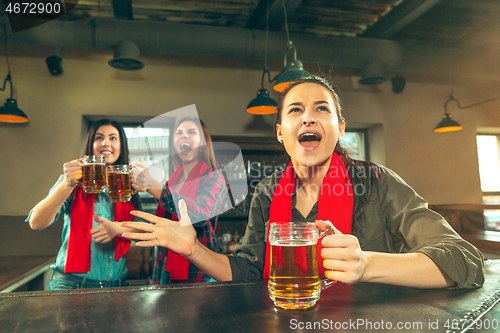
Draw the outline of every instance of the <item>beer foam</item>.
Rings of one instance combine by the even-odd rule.
[[[275,240],[270,242],[271,245],[276,246],[287,246],[291,247],[306,246],[314,245],[317,243],[311,240],[290,240],[286,239],[284,240]]]

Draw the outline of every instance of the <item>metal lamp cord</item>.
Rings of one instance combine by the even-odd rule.
[[[10,65],[8,57],[8,51],[7,44],[8,38],[7,34],[6,23],[5,12],[3,12],[3,28],[5,41],[4,46],[6,60],[8,71],[8,73],[4,81],[3,86],[0,90],[1,91],[5,91],[7,81],[9,82],[10,86],[10,99],[12,99],[13,95],[13,88],[11,78],[11,72]],[[2,9],[4,7],[3,3],[2,5]]]

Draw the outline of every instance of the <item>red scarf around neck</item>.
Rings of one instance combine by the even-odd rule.
[[[178,193],[180,195],[194,200],[196,199],[196,195],[199,189],[200,181],[203,175],[212,170],[205,161],[201,160],[193,167]],[[187,280],[189,276],[189,269],[190,261],[183,256],[169,249],[167,253],[167,258],[165,266],[166,271],[170,272],[170,278],[174,280]],[[183,173],[183,168],[181,164],[174,172],[166,184],[171,190],[172,192]],[[159,205],[156,216],[165,217],[165,209]],[[171,221],[179,221],[179,219],[174,213],[172,216]]]
[[[85,273],[90,270],[91,258],[91,242],[92,238],[90,232],[93,224],[94,204],[94,194],[87,194],[84,200],[83,189],[77,185],[75,196],[72,203],[71,214],[70,231],[65,269],[64,273]],[[119,222],[126,221],[132,221],[133,217],[129,212],[135,209],[132,203],[128,201],[115,203],[114,220]],[[125,255],[130,247],[130,241],[117,236],[114,238],[115,246],[115,260],[118,260]]]
[[[350,179],[346,167],[336,152],[333,152],[329,170],[322,182],[318,204],[317,220],[327,220],[333,223],[336,228],[344,234],[350,234],[352,227],[353,205],[353,193]],[[267,241],[263,279],[269,279],[271,257],[269,239],[270,224],[276,222],[292,222],[292,195],[295,191],[296,175],[291,161],[279,182],[271,203],[268,230],[266,237]],[[307,264],[305,253],[296,250],[296,256],[295,261],[301,270],[307,270]],[[318,256],[318,271],[320,275],[324,275],[323,259],[321,256],[321,240],[318,240],[317,246]],[[275,260],[277,265],[283,265],[283,260],[281,252],[273,253],[273,260]]]

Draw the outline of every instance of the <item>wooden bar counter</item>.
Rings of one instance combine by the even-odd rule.
[[[19,287],[29,282],[41,274],[47,274],[50,268],[50,265],[54,263],[56,259],[56,257],[52,255],[50,256],[18,256],[0,257],[0,293],[8,292],[16,290]]]
[[[239,332],[301,332],[329,330],[371,332],[464,332],[470,330],[477,332],[498,332],[500,317],[500,261],[488,261],[485,265],[487,274],[484,287],[471,290],[454,290],[448,289],[424,290],[376,284],[360,283],[351,286],[340,283],[322,292],[320,299],[315,307],[304,311],[288,311],[276,309],[268,296],[266,282],[214,283],[160,286],[128,287],[104,289],[90,289],[66,291],[11,293],[0,294],[0,326],[4,332]]]

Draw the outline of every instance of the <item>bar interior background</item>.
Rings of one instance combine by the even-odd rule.
[[[101,13],[101,18],[56,20],[26,31],[8,35],[9,60],[14,82],[14,94],[19,106],[29,117],[29,124],[0,124],[0,228],[3,236],[0,245],[0,256],[56,254],[60,244],[61,223],[42,232],[34,232],[23,221],[32,207],[44,197],[62,171],[62,163],[81,156],[81,145],[86,133],[83,116],[119,117],[122,121],[141,122],[175,109],[194,104],[213,136],[275,136],[272,132],[247,131],[244,127],[256,117],[244,111],[261,82],[264,53],[264,30],[247,28],[243,25],[223,26],[162,22],[106,17]],[[476,204],[482,202],[476,146],[476,133],[486,130],[500,134],[500,102],[489,103],[467,110],[449,109],[463,127],[461,132],[438,134],[432,131],[443,113],[443,104],[451,92],[465,105],[500,95],[500,25],[498,21],[500,6],[489,1],[442,1],[419,1],[431,7],[411,21],[388,37],[373,38],[354,33],[344,36],[310,31],[306,24],[300,25],[301,16],[311,7],[308,1],[298,2],[289,17],[292,23],[290,35],[307,72],[317,73],[333,71],[342,95],[348,127],[368,129],[370,160],[394,170],[431,204]],[[377,85],[361,85],[362,67],[372,55],[390,64],[384,73],[389,77],[398,75],[406,79],[405,91],[394,94],[390,81]],[[107,65],[114,53],[110,47],[126,37],[139,46],[144,69],[126,72]],[[273,77],[282,69],[287,36],[282,27],[269,33],[269,68]],[[62,75],[54,76],[48,72],[45,60],[62,46]],[[454,19],[443,10],[457,10],[472,13],[465,23],[460,18],[449,24],[458,30],[451,30],[436,18]],[[247,20],[259,4],[255,1],[241,1],[234,14]],[[410,33],[423,24],[435,36],[434,40],[421,40]],[[259,116],[264,123],[272,124],[272,116]],[[5,64],[0,59],[0,73],[8,73]],[[74,16],[85,10],[76,6]],[[279,97],[267,84],[273,98]],[[353,20],[364,16],[360,10]],[[4,60],[4,48],[2,44],[0,55]],[[406,0],[400,4],[417,2]],[[374,4],[382,1],[366,1]]]

